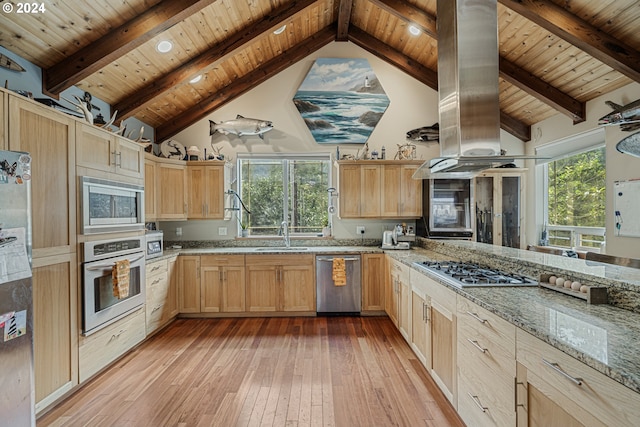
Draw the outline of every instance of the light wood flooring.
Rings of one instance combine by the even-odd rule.
[[[39,419],[36,426],[335,426],[341,427],[370,426],[464,426],[455,411],[440,392],[390,320],[385,317],[319,317],[309,318],[180,319],[124,357],[73,395]]]

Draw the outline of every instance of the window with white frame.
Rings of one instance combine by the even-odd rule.
[[[543,173],[543,188],[542,201],[545,208],[544,219],[548,233],[548,245],[581,250],[599,251],[604,244],[605,240],[606,162],[604,139],[604,132],[595,131],[536,148],[536,155],[548,158],[539,162],[538,170]]]
[[[322,228],[329,224],[328,209],[329,194],[327,189],[331,187],[331,161],[330,154],[290,154],[284,155],[270,154],[260,155],[240,155],[238,159],[238,183],[240,196],[251,214],[239,210],[239,224],[253,236],[272,236],[280,234],[282,221],[287,221],[291,235],[316,235],[322,232]]]

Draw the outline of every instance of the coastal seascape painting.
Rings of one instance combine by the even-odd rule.
[[[367,60],[358,58],[317,58],[292,100],[305,122],[316,142],[322,144],[344,144],[348,143],[361,144],[366,142],[389,105],[389,99]]]

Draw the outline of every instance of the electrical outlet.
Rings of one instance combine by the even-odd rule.
[[[227,234],[227,227],[219,227],[218,230],[218,234],[221,236],[226,236]]]
[[[365,226],[356,226],[356,233],[359,234],[364,234],[365,232]]]
[[[177,227],[175,230],[176,236],[182,236],[182,229],[181,227]]]

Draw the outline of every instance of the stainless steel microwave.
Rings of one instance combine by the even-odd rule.
[[[108,233],[141,230],[145,230],[144,217],[144,187],[132,184],[83,176],[79,178],[82,190],[81,207],[82,218],[81,229],[82,234]]]

